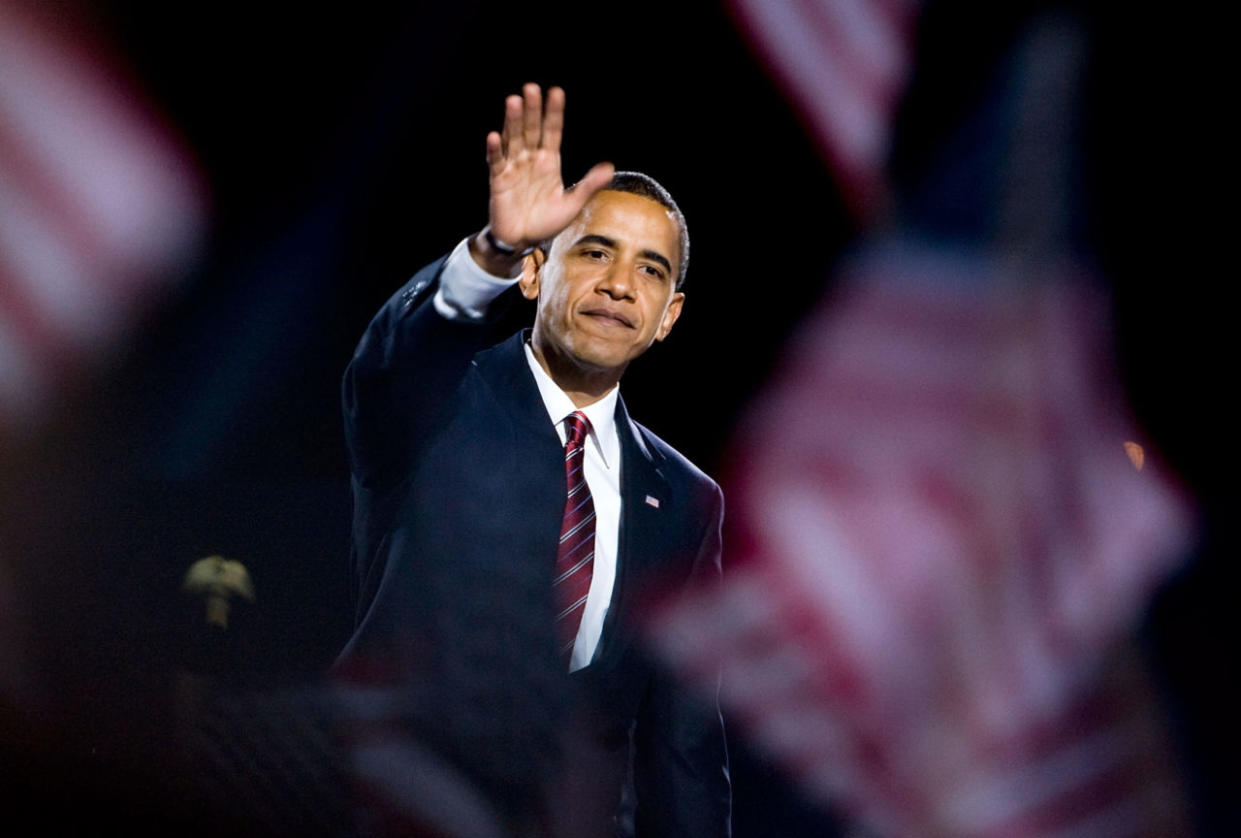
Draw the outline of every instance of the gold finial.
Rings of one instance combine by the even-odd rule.
[[[231,598],[238,595],[251,602],[255,599],[254,589],[247,568],[240,562],[213,555],[196,561],[188,570],[183,581],[182,591],[206,597],[206,621],[227,630]]]

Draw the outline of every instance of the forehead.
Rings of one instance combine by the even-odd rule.
[[[586,205],[574,221],[558,237],[558,242],[568,247],[585,235],[599,235],[615,241],[619,247],[630,247],[640,250],[653,250],[665,256],[674,266],[679,264],[679,228],[672,212],[656,201],[641,195],[605,189],[596,194]]]

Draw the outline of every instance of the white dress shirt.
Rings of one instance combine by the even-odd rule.
[[[592,428],[587,442],[584,460],[585,479],[590,490],[596,513],[596,535],[591,586],[568,668],[573,671],[588,665],[596,653],[615,584],[621,505],[620,482],[620,443],[615,421],[615,411],[619,390],[615,386],[599,400],[585,407],[578,409],[542,367],[527,343],[524,352],[549,417],[563,445],[567,439],[564,418],[579,409],[588,417]],[[450,319],[482,319],[491,303],[518,280],[493,276],[482,269],[469,253],[467,238],[455,248],[445,263],[433,304],[440,315]]]

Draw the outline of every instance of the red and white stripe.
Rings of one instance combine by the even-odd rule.
[[[38,7],[0,0],[0,428],[31,420],[66,375],[106,350],[129,327],[147,299],[181,267],[201,234],[205,206],[199,177],[183,151],[97,44],[41,15]]]
[[[910,71],[913,33],[919,3],[915,0],[731,0],[730,6],[740,28],[783,88],[818,142],[854,209],[864,215],[878,207],[885,192],[885,169],[891,134],[891,123]]]
[[[592,426],[583,411],[575,411],[565,418],[565,460],[567,496],[563,514],[553,585],[559,609],[556,619],[562,653],[566,661],[570,659],[582,621],[592,581],[596,528],[596,514],[592,496],[585,475],[585,443]]]
[[[975,837],[1173,835],[1182,823],[1177,782],[1143,668],[1127,650],[1128,636],[1152,592],[1185,555],[1192,525],[1190,507],[1149,455],[1139,471],[1123,446],[1134,439],[1108,359],[1105,309],[1068,270],[1042,283],[1014,283],[1002,262],[903,246],[875,250],[852,266],[817,316],[811,317],[789,345],[789,363],[742,426],[726,488],[743,546],[720,589],[663,604],[652,623],[654,641],[674,667],[711,685],[717,667],[726,671],[720,701],[741,731],[788,769],[816,799],[850,813],[882,835]]]

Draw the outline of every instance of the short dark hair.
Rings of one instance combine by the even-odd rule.
[[[678,225],[680,254],[679,259],[679,271],[675,286],[679,290],[683,284],[686,276],[689,259],[689,250],[690,244],[685,217],[667,189],[650,176],[639,172],[629,171],[617,171],[605,189],[638,195],[657,202],[672,213]]]

